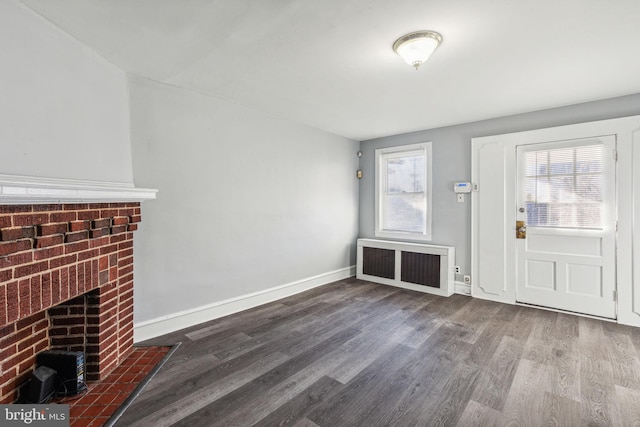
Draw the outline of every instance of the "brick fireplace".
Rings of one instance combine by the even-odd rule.
[[[85,352],[88,381],[101,379],[117,367],[132,350],[133,342],[133,235],[140,221],[140,202],[130,203],[115,203],[7,205],[0,206],[0,403],[13,403],[18,398],[20,388],[26,384],[34,367],[35,354],[46,349],[61,349]]]

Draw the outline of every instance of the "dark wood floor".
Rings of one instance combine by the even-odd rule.
[[[640,426],[640,330],[597,320],[524,307],[495,303],[458,295],[445,298],[349,279],[149,341],[155,345],[183,341],[182,345],[118,422],[117,426],[278,426],[282,425],[334,427],[347,426]]]

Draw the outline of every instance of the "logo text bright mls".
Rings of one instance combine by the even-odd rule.
[[[69,409],[68,405],[55,405],[51,406],[39,405],[1,405],[3,410],[0,414],[4,415],[4,420],[0,419],[0,424],[9,426],[12,425],[25,425],[56,426],[61,425],[68,426],[68,415]]]

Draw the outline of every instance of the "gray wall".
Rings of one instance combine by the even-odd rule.
[[[465,203],[457,203],[452,184],[457,181],[470,181],[471,173],[471,138],[492,135],[613,118],[635,115],[640,115],[640,94],[627,96],[488,120],[374,139],[361,142],[362,156],[359,163],[364,176],[360,183],[360,205],[359,236],[366,238],[374,238],[374,149],[428,141],[433,141],[433,243],[456,246],[456,264],[461,266],[462,274],[471,274],[471,211],[470,198],[467,194]],[[461,280],[462,276],[457,276],[457,280]]]
[[[135,319],[138,323],[331,272],[355,264],[355,242],[358,230],[358,181],[356,177],[358,142],[213,98],[138,78],[130,78],[131,132],[135,181],[138,186],[159,188],[158,199],[143,203],[141,228],[136,233],[135,256],[136,262]]]
[[[16,0],[0,1],[0,148],[0,174],[132,183],[131,147],[129,133],[129,106],[126,74]]]

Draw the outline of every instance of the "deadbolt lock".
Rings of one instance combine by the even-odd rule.
[[[526,239],[526,226],[525,221],[516,221],[516,238],[519,239]]]

